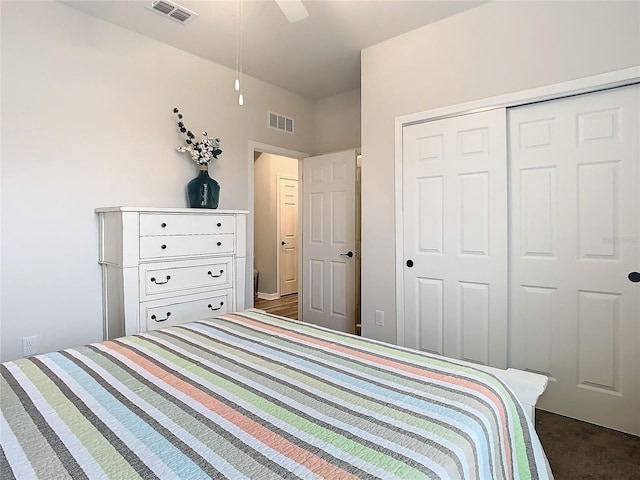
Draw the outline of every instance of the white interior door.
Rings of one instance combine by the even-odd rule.
[[[512,109],[509,114],[510,132],[512,222],[511,287],[512,293],[510,362],[512,366],[549,375],[550,382],[538,405],[543,409],[635,434],[640,436],[640,283],[633,283],[629,272],[640,271],[640,87],[634,86],[546,102]]]
[[[278,238],[280,243],[278,254],[278,262],[279,293],[281,296],[292,294],[298,291],[298,179],[283,177],[278,177]]]
[[[507,191],[506,114],[503,108],[403,127],[402,188],[403,235],[404,339],[399,339],[406,346],[496,367],[505,367],[507,360]]]
[[[303,159],[302,188],[303,193],[302,266],[302,320],[341,331],[354,333],[355,327],[355,227],[355,186],[356,154],[355,149]]]

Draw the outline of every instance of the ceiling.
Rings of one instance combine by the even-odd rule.
[[[425,25],[467,10],[485,2],[454,0],[435,1],[427,0],[303,0],[310,17],[290,24],[273,0],[242,0],[243,73],[311,99],[321,99],[360,87],[360,51],[364,48]],[[93,16],[228,67],[236,69],[237,0],[218,0],[204,1],[176,0],[179,5],[197,13],[198,17],[184,25],[145,8],[153,1],[83,0],[59,1],[64,4]]]

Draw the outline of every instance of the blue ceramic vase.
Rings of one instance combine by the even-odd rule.
[[[208,166],[199,166],[199,175],[188,183],[187,188],[188,203],[190,208],[206,208],[215,209],[218,207],[220,188],[218,182],[210,177],[208,173]]]

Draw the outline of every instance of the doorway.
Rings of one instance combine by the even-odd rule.
[[[265,187],[259,170],[262,166],[256,162],[264,154],[296,160],[298,165],[298,171],[302,171],[302,160],[310,156],[305,153],[254,142],[249,142],[249,203],[252,207],[248,218],[247,233],[249,249],[253,248],[253,253],[248,251],[248,272],[254,272],[253,282],[248,277],[247,284],[247,300],[245,304],[268,311],[276,309],[273,313],[294,319],[293,311],[297,308],[298,313],[295,318],[305,321],[302,315],[303,300],[302,257],[303,253],[302,242],[302,226],[304,209],[302,199],[302,180],[299,176],[298,214],[297,241],[299,247],[297,251],[297,275],[298,279],[297,292],[283,296],[277,280],[277,276],[266,277],[261,255],[266,255],[258,251],[262,237],[261,228],[257,225],[265,218],[262,209],[277,211],[274,194],[272,202],[259,202],[260,189]],[[360,166],[361,158],[357,156],[357,169],[355,177],[356,213],[354,227],[356,231],[356,243],[352,249],[356,252],[360,252],[360,204],[359,200],[360,184]],[[355,283],[355,325],[348,330],[360,334],[360,258],[357,254],[352,260],[356,266]],[[283,249],[282,241],[288,242],[278,237],[275,232],[269,236],[272,240],[270,251],[272,265],[276,265],[274,248]],[[295,174],[290,170],[284,177],[292,178]],[[272,231],[276,231],[276,224],[274,219]],[[272,282],[272,287],[268,287],[267,281]]]
[[[257,151],[255,155],[254,166],[254,234],[254,298],[269,301],[298,293],[299,238],[298,231],[298,158]]]

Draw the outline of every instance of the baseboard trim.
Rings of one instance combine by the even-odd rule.
[[[258,292],[257,296],[259,299],[268,300],[275,300],[280,298],[279,294],[278,293],[274,293],[270,294],[268,293]]]

